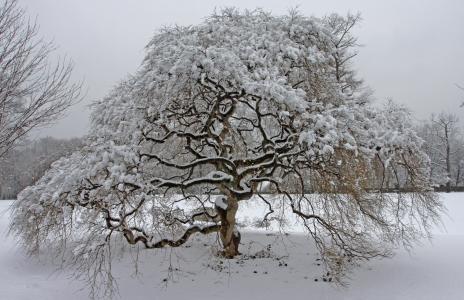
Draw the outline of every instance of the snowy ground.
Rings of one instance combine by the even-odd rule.
[[[113,263],[114,272],[119,284],[119,299],[257,299],[280,300],[288,298],[315,299],[464,299],[464,193],[442,194],[449,213],[444,219],[447,230],[436,228],[433,243],[426,241],[411,254],[400,250],[393,259],[376,260],[356,270],[346,288],[339,287],[324,281],[324,270],[319,265],[317,252],[311,243],[302,236],[294,233],[281,237],[275,234],[245,232],[242,236],[242,251],[246,258],[235,260],[220,260],[212,255],[212,249],[203,247],[201,239],[196,239],[186,247],[175,250],[143,251],[140,255],[139,275],[135,276],[132,264],[134,257],[128,254]],[[44,259],[40,261],[28,258],[16,247],[13,239],[5,236],[9,217],[6,211],[11,201],[0,201],[0,289],[0,300],[32,299],[88,299],[88,291],[81,283],[72,279],[68,270],[56,272],[57,266]],[[262,257],[267,253],[271,253],[273,257]],[[167,272],[170,265],[173,272]]]

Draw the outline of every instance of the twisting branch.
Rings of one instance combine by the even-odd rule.
[[[146,234],[138,235],[134,235],[133,230],[128,229],[124,229],[123,233],[127,241],[131,244],[135,244],[139,242],[143,243],[146,248],[149,249],[162,248],[167,246],[172,247],[178,247],[182,245],[187,242],[191,235],[198,233],[204,234],[204,235],[220,231],[221,226],[216,224],[203,227],[199,226],[193,226],[187,229],[181,237],[177,240],[163,239],[159,241],[155,242],[151,242],[152,238],[147,236]]]

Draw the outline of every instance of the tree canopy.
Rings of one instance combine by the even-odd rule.
[[[145,58],[137,72],[116,86],[108,96],[94,105],[89,141],[83,150],[55,162],[43,178],[20,194],[14,208],[11,231],[20,235],[25,248],[34,253],[43,244],[63,249],[71,239],[76,262],[94,266],[111,246],[111,240],[121,239],[132,245],[154,248],[182,246],[194,233],[218,233],[222,244],[222,256],[231,257],[238,255],[240,236],[235,225],[236,213],[243,201],[262,201],[270,209],[262,216],[263,222],[279,221],[277,211],[283,210],[298,217],[318,246],[328,268],[341,275],[348,261],[386,255],[397,245],[408,245],[427,234],[430,224],[437,219],[441,204],[431,189],[428,180],[429,159],[420,149],[421,141],[414,131],[406,109],[390,102],[380,107],[370,104],[368,90],[357,76],[351,61],[356,54],[356,39],[350,32],[360,17],[332,15],[323,18],[305,17],[294,11],[284,16],[274,16],[261,10],[241,12],[235,9],[226,9],[210,16],[199,25],[185,27],[175,26],[161,29],[147,45]],[[394,177],[411,194],[384,194],[386,176]]]

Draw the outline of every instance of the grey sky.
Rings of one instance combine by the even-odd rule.
[[[152,0],[19,0],[20,4],[24,6],[32,17],[37,16],[41,34],[47,39],[53,39],[59,48],[58,53],[72,58],[75,64],[75,78],[85,80],[87,92],[85,100],[68,112],[68,116],[55,125],[42,131],[41,135],[49,135],[61,137],[81,136],[87,132],[89,110],[85,107],[93,100],[102,98],[114,84],[136,70],[144,54],[144,48],[157,28],[166,25],[180,24],[185,25],[198,23],[216,7],[233,6],[241,8],[263,8],[277,14],[285,14],[289,8],[298,6],[301,12],[307,15],[322,16],[329,13],[361,12],[363,21],[356,31],[360,43],[364,45],[357,59],[356,66],[360,75],[374,91],[377,99],[391,98],[410,107],[419,119],[427,117],[432,112],[448,111],[455,112],[463,121],[464,109],[458,106],[464,99],[464,93],[455,88],[454,83],[464,84],[464,0],[427,1],[423,0],[392,0],[388,1],[356,0],[295,1],[253,0],[156,1]]]

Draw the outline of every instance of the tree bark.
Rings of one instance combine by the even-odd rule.
[[[235,220],[238,207],[238,199],[233,196],[229,196],[227,200],[228,205],[226,210],[216,207],[220,216],[221,220],[220,236],[223,247],[223,252],[224,256],[228,258],[232,258],[240,254],[238,250],[240,241],[240,233],[236,230],[235,225],[236,220]]]

